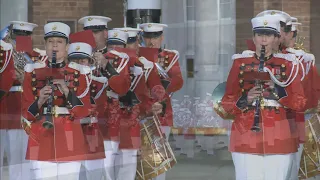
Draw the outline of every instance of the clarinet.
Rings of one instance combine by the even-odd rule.
[[[54,88],[53,81],[52,77],[47,77],[47,85],[52,87],[52,91],[47,102],[47,114],[46,119],[43,123],[42,126],[46,129],[52,129],[54,127],[52,117],[54,115],[53,108],[54,92]],[[56,68],[56,51],[53,51],[52,56],[51,68]]]
[[[255,109],[254,118],[254,122],[252,126],[251,131],[256,132],[260,132],[261,130],[260,125],[259,127],[260,119],[260,112],[261,114],[260,103],[261,97],[260,97],[256,100]],[[265,53],[265,46],[262,46],[260,54],[259,63],[258,73],[259,72],[263,72],[264,65]],[[261,80],[256,80],[256,85],[260,86],[262,88],[261,86],[262,84]]]

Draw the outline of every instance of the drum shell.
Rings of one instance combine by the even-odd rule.
[[[310,119],[306,121],[305,125],[306,135],[305,139],[306,139],[304,146],[300,163],[299,176],[300,179],[311,178],[309,177],[314,177],[319,174],[319,169],[318,165],[320,162],[320,148],[319,144],[320,128],[320,121],[319,116],[318,114],[314,114]]]
[[[167,171],[173,167],[177,163],[172,150],[168,142],[163,135],[160,128],[160,124],[158,118],[151,118],[153,119],[148,119],[145,123],[141,124],[141,148],[140,155],[138,159],[136,180],[145,180],[154,178]]]

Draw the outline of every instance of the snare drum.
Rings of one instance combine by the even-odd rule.
[[[148,119],[141,125],[141,150],[140,155],[138,158],[137,167],[137,171],[136,180],[148,180],[156,177],[172,168],[176,164],[176,160],[173,152],[168,142],[161,132],[159,119],[155,116]]]
[[[320,119],[319,114],[315,114],[310,118],[311,119],[306,121],[306,139],[300,163],[299,176],[300,179],[303,179],[313,177],[319,174],[320,166],[320,148],[319,144],[320,130]]]

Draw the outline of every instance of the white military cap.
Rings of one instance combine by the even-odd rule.
[[[136,37],[139,32],[141,32],[141,29],[133,28],[129,27],[125,27],[123,28],[114,28],[114,30],[118,30],[123,31],[129,34],[127,35],[130,37]]]
[[[253,32],[260,33],[269,33],[278,34],[280,31],[280,24],[278,20],[279,19],[274,18],[274,16],[272,15],[266,15],[264,16],[256,17],[251,20],[252,24]]]
[[[141,24],[140,27],[143,31],[143,36],[146,37],[151,38],[160,36],[162,34],[165,27],[167,27],[169,26],[165,24],[155,23],[143,23],[145,24]]]
[[[291,17],[291,22],[292,28],[291,26],[291,31],[297,31],[297,29],[298,25],[302,25],[303,24],[299,23],[297,18],[295,17]]]
[[[143,9],[161,9],[161,0],[128,0],[128,10]]]
[[[144,32],[158,32],[163,31],[165,27],[167,27],[169,26],[165,24],[155,23],[143,23],[145,24],[141,24],[140,27]]]
[[[141,29],[134,28],[128,27],[124,27],[126,28],[114,28],[114,30],[118,30],[128,33],[128,38],[127,42],[128,44],[136,42],[138,33],[142,31]]]
[[[108,33],[108,42],[106,42],[110,45],[118,45],[127,44],[128,37],[128,33],[125,32],[120,30],[109,30]]]
[[[280,21],[286,24],[289,23],[290,23],[291,20],[291,16],[287,13],[282,11],[276,10],[267,10],[265,11],[264,11],[258,14],[256,17],[258,17],[266,15],[272,15],[276,17],[278,17],[279,21]]]
[[[87,29],[96,30],[102,30],[107,29],[107,26],[108,22],[112,21],[112,19],[108,17],[100,16],[85,16],[78,20],[79,23],[84,25],[84,29],[87,30]]]
[[[9,23],[13,25],[12,28],[14,30],[19,30],[24,31],[33,32],[34,28],[38,27],[38,25],[36,24],[31,23],[27,22],[19,21],[12,21]]]
[[[59,22],[50,22],[52,23],[48,23],[44,26],[44,30],[45,34],[44,38],[53,37],[64,37],[68,39],[69,39],[70,31],[70,27],[66,24]]]
[[[68,51],[68,58],[71,59],[78,59],[87,58],[91,58],[92,53],[92,49],[91,45],[90,45],[86,43],[81,42],[78,42],[70,44]]]

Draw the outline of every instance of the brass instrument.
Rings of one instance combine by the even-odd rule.
[[[47,80],[47,85],[52,87],[52,91],[47,102],[47,106],[46,119],[43,123],[42,126],[46,129],[51,129],[55,126],[53,124],[52,117],[54,114],[53,99],[54,101],[54,88],[53,81],[52,77],[48,77]],[[52,56],[52,61],[51,63],[52,67],[50,68],[56,68],[56,51],[53,51]]]
[[[167,79],[168,78],[169,78],[168,74],[166,72],[159,63],[155,63],[157,69],[161,76],[162,76]]]
[[[319,164],[320,162],[320,147],[319,143],[320,133],[319,131],[320,127],[320,119],[319,114],[314,114],[310,119],[306,119],[306,124],[305,126],[306,130],[305,137],[305,141],[301,158],[299,172],[299,178],[302,179],[314,177],[320,174],[319,168],[320,168]]]
[[[308,52],[307,51],[304,46],[304,42],[306,38],[304,37],[298,37],[297,36],[296,41],[294,45],[294,49],[306,51],[304,52]]]
[[[159,63],[154,63],[157,69],[161,76],[165,78],[166,79],[170,78],[169,77],[169,75],[167,73],[162,67]],[[172,97],[173,93],[173,92],[169,94],[169,97]]]
[[[225,111],[221,105],[221,101],[226,89],[226,82],[222,82],[224,83],[220,83],[214,90],[212,94],[213,100],[213,108],[214,110],[222,119],[227,120],[233,120],[234,118],[234,116],[227,113]]]
[[[1,34],[0,39],[1,39],[5,42],[11,44],[13,47],[12,51],[14,62],[15,68],[21,71],[23,71],[26,64],[29,63],[34,63],[32,60],[26,53],[22,52],[17,52],[16,49],[16,44],[12,38],[12,29],[13,25],[12,24],[1,30]]]

